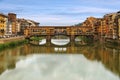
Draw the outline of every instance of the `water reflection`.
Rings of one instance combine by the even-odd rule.
[[[66,48],[56,47],[54,49],[55,52],[59,52],[59,51],[63,52],[67,50]]]
[[[46,39],[42,39],[39,43],[39,45],[43,45],[46,44]]]
[[[120,78],[110,73],[112,72],[106,71],[106,70],[102,65],[102,64],[95,61],[93,62],[91,62],[88,60],[82,55],[72,55],[72,61],[70,55],[58,55],[60,56],[53,54],[55,55],[31,55],[26,57],[26,59],[18,61],[16,64],[16,68],[13,70],[6,71],[1,75],[0,80],[13,80],[13,76],[14,76],[14,80],[49,80],[82,80],[100,80],[104,78],[106,80],[117,80]]]
[[[15,75],[16,77],[17,78],[13,80],[38,80],[42,79],[43,80],[48,80],[44,77],[48,77],[48,79],[52,76],[51,80],[75,80],[104,80],[102,79],[109,80],[119,80],[120,78],[120,49],[110,48],[109,48],[104,45],[97,45],[99,44],[92,46],[79,46],[79,47],[74,45],[74,46],[59,47],[51,46],[53,47],[47,46],[36,46],[28,44],[27,45],[23,45],[15,48],[13,49],[8,49],[0,52],[0,74],[1,72],[0,80],[12,80],[13,76]],[[62,71],[63,72],[66,71],[63,75]],[[70,76],[69,78],[68,76],[68,72]],[[26,79],[29,77],[31,79]],[[65,53],[66,54],[61,54],[61,53]],[[63,76],[64,78],[64,79],[62,78]],[[72,76],[73,74],[73,78]],[[94,78],[93,76],[94,74]]]
[[[51,43],[53,43],[55,45],[60,45],[58,46],[67,45],[70,41],[70,39],[51,39]]]

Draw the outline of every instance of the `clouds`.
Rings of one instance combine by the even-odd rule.
[[[24,8],[19,5],[6,3],[0,3],[0,11],[4,13],[15,12],[13,13],[18,13],[23,12]]]
[[[34,15],[26,15],[24,18],[30,19],[28,18],[35,20],[35,21],[39,21],[40,23],[40,25],[48,25],[53,26],[54,25],[59,26],[70,25],[77,24],[78,22],[85,21],[81,19],[85,19],[83,18],[77,17],[79,18],[65,16],[57,15],[44,15],[40,14],[42,15],[37,14],[39,15],[36,14]],[[20,15],[20,17],[21,17],[21,16]]]
[[[61,25],[65,24],[70,25],[75,24],[81,22],[87,18],[89,16],[102,17],[104,14],[118,11],[119,10],[119,6],[120,2],[119,0],[105,0],[107,1],[101,0],[85,0],[87,1],[81,0],[43,0],[45,1],[41,0],[37,1],[31,0],[17,0],[13,1],[7,0],[3,0],[0,4],[0,11],[2,11],[4,13],[13,12],[17,14],[19,18],[20,17],[26,17],[24,18],[32,19],[37,21],[46,25],[58,25],[62,24]]]
[[[83,15],[95,14],[93,15],[99,14],[103,14],[116,11],[118,9],[112,9],[104,8],[90,7],[84,7],[86,6],[82,7],[84,6],[80,6],[78,7],[70,8],[66,8],[62,9],[62,8],[58,10],[59,11],[52,13],[55,15],[64,15],[68,16],[66,15],[70,16],[68,15],[72,16],[73,14],[73,16],[78,15],[76,16],[81,15],[85,14]]]

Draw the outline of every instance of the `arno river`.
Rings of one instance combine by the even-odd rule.
[[[63,46],[59,46],[51,45],[53,46],[48,45],[42,46],[29,44],[25,44],[25,45],[18,46],[14,48],[8,49],[6,49],[0,52],[0,80],[120,80],[120,49],[114,48],[113,46],[104,44],[95,44],[91,46],[79,46],[74,44]]]

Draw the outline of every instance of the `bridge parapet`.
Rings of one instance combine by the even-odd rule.
[[[80,35],[85,36],[94,35],[91,27],[84,27],[82,26],[78,27],[64,26],[65,27],[59,26],[54,27],[56,26],[52,27],[54,26],[48,26],[44,27],[40,26],[35,26],[33,27],[27,27],[24,31],[25,36],[37,35],[46,36],[61,35],[73,36]]]

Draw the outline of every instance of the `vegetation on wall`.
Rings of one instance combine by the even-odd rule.
[[[74,26],[82,26],[82,23],[77,23],[79,24],[75,24]]]
[[[90,37],[84,36],[79,36],[76,38],[79,38],[82,42],[87,43],[92,43],[93,41],[94,40]]]
[[[43,37],[38,37],[34,36],[36,37],[31,37],[30,40],[35,41],[39,41],[43,39]]]
[[[6,48],[10,48],[23,44],[28,43],[28,41],[27,40],[24,40],[20,41],[16,41],[3,44],[0,44],[0,50],[2,50]]]

